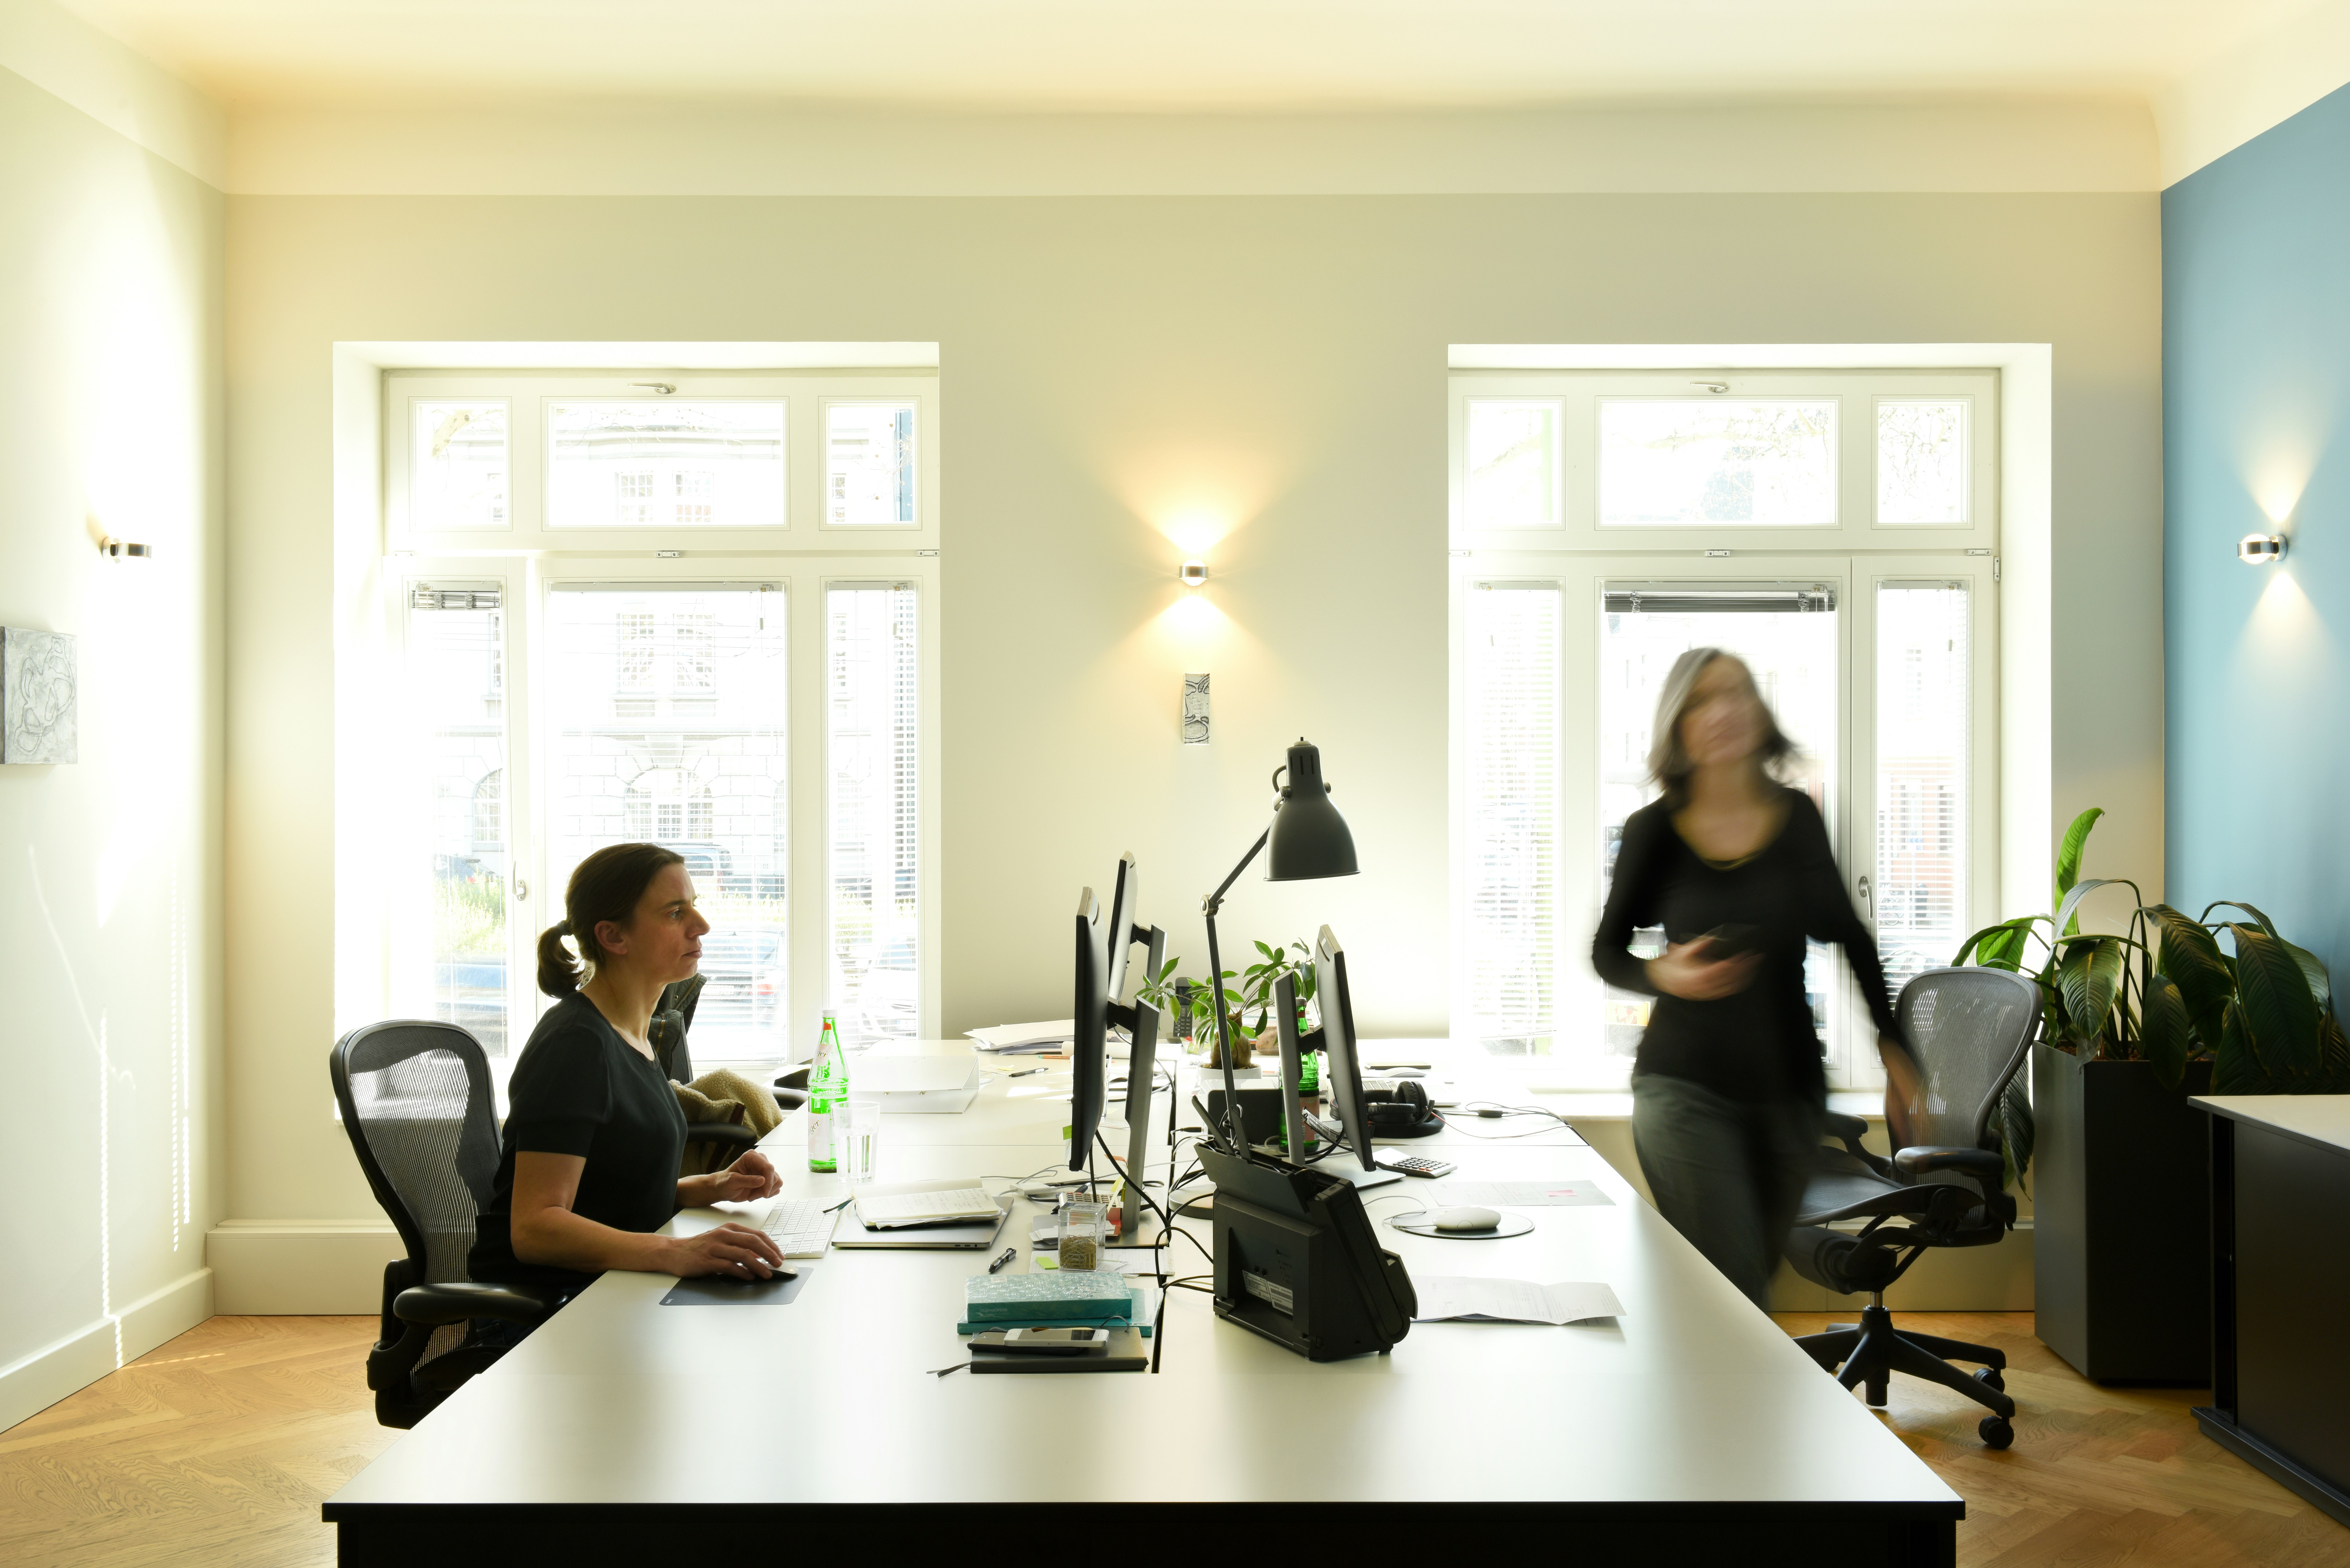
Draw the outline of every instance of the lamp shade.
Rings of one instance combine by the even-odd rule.
[[[1321,774],[1318,748],[1301,739],[1287,751],[1287,777],[1268,835],[1266,880],[1277,881],[1317,879],[1358,874],[1353,837],[1342,815],[1331,802]]]

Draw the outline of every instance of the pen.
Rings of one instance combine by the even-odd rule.
[[[846,1198],[838,1203],[825,1210],[827,1214],[837,1212],[845,1208],[854,1201],[854,1195],[849,1198]]]
[[[989,1264],[988,1272],[992,1274],[998,1272],[1017,1256],[1016,1248],[1007,1247],[1004,1251]]]

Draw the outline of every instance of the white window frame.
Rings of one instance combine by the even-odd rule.
[[[554,748],[544,649],[549,595],[561,586],[774,587],[783,597],[789,635],[789,1054],[801,1061],[812,1054],[830,992],[830,811],[825,597],[833,585],[908,584],[917,592],[917,732],[919,961],[917,1037],[934,1038],[942,1026],[941,887],[939,401],[936,371],[446,371],[399,369],[382,371],[383,557],[380,576],[385,679],[403,680],[409,597],[417,587],[494,587],[501,589],[505,730],[504,826],[509,861],[507,994],[510,1064],[548,1001],[535,990],[536,936],[561,916],[536,788]],[[783,398],[785,406],[785,516],[775,528],[548,529],[543,525],[544,402],[573,397],[653,397],[647,382],[670,383],[681,398]],[[507,528],[418,531],[406,525],[413,399],[506,400],[510,410]],[[825,523],[825,410],[841,401],[911,401],[917,406],[916,523],[910,526],[834,526]],[[389,889],[401,868],[385,863],[369,868],[372,885]],[[390,984],[390,924],[382,922],[384,981]]]
[[[1847,890],[1874,931],[1876,909],[1861,891],[1877,887],[1874,658],[1877,594],[1884,582],[1944,581],[1967,587],[1970,624],[1966,920],[1980,926],[1997,905],[2000,867],[1996,372],[1713,373],[1702,370],[1653,372],[1454,373],[1449,400],[1452,511],[1450,586],[1450,855],[1453,951],[1465,954],[1471,941],[1466,598],[1481,583],[1551,584],[1561,593],[1561,664],[1556,692],[1564,747],[1555,830],[1557,874],[1553,1055],[1480,1058],[1487,1069],[1523,1071],[1531,1086],[1621,1091],[1629,1064],[1599,1050],[1605,988],[1588,961],[1600,909],[1600,762],[1596,746],[1603,588],[1611,582],[1745,582],[1835,587],[1842,676],[1830,834]],[[1592,408],[1599,396],[1685,396],[1690,380],[1730,381],[1734,393],[1830,395],[1840,398],[1840,522],[1835,529],[1596,528]],[[1482,530],[1462,526],[1464,406],[1471,397],[1559,398],[1567,504],[1560,526]],[[1956,394],[1970,397],[1970,515],[1966,527],[1875,526],[1875,408],[1880,399]],[[1827,1067],[1831,1087],[1866,1090],[1883,1085],[1867,1011],[1839,955]],[[1465,1043],[1474,1036],[1473,969],[1453,965],[1452,1033]],[[1866,442],[1851,440],[1853,410],[1864,410]]]
[[[383,389],[384,547],[388,553],[464,556],[530,551],[585,552],[672,550],[732,554],[769,549],[912,550],[939,548],[939,401],[936,373],[910,370],[788,373],[650,371],[441,372],[386,371]],[[785,405],[785,512],[774,527],[553,528],[544,522],[548,402],[572,400],[782,400]],[[416,527],[411,514],[413,405],[416,400],[503,400],[508,405],[508,524],[503,528],[434,529]],[[916,521],[910,524],[835,525],[826,521],[826,411],[836,403],[912,401],[916,407]],[[666,395],[650,389],[659,384],[676,389]]]
[[[1455,373],[1451,378],[1448,423],[1450,533],[1453,548],[1519,550],[1731,549],[1740,551],[1964,550],[1996,546],[1998,375],[1987,370],[1763,372],[1693,369],[1649,372]],[[1836,400],[1839,515],[1834,526],[1598,525],[1597,405],[1603,399],[1704,399],[1712,386],[1725,387],[1723,396]],[[1561,504],[1556,524],[1506,527],[1479,525],[1469,516],[1465,455],[1468,404],[1482,399],[1555,402],[1559,408]],[[1969,402],[1968,519],[1959,526],[1878,524],[1876,518],[1876,423],[1879,403],[1960,398]]]

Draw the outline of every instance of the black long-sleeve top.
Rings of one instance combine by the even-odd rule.
[[[1635,1070],[1686,1079],[1743,1104],[1825,1096],[1825,1072],[1803,975],[1807,939],[1842,945],[1879,1033],[1898,1038],[1877,950],[1845,891],[1823,821],[1808,796],[1790,789],[1779,835],[1756,855],[1727,867],[1704,860],[1682,839],[1663,800],[1634,812],[1625,825],[1609,894],[1593,944],[1593,965],[1608,984],[1657,998],[1636,1059]],[[1715,1001],[1693,1001],[1660,993],[1629,947],[1635,929],[1661,927],[1671,943],[1690,941],[1724,926],[1750,927],[1759,962],[1747,990]]]

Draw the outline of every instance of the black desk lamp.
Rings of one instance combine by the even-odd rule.
[[[1358,869],[1351,832],[1328,797],[1330,787],[1322,781],[1318,749],[1302,738],[1288,749],[1286,765],[1271,775],[1278,794],[1272,822],[1218,888],[1203,900],[1214,997],[1216,1028],[1226,1093],[1220,1135],[1225,1152],[1238,1158],[1247,1157],[1243,1126],[1239,1111],[1216,923],[1224,896],[1259,853],[1269,848],[1267,881],[1318,879],[1355,875]]]

